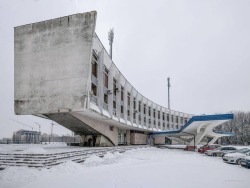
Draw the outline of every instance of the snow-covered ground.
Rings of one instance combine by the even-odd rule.
[[[25,167],[9,167],[0,172],[0,188],[35,188],[45,188],[54,187],[66,188],[70,187],[79,188],[89,188],[93,187],[98,188],[159,188],[163,187],[178,188],[206,188],[210,187],[217,188],[246,188],[250,187],[250,170],[236,165],[225,164],[220,157],[209,157],[199,153],[180,150],[168,149],[153,148],[135,149],[130,150],[123,153],[107,153],[104,158],[100,158],[94,155],[87,159],[84,163],[78,164],[70,161],[54,167],[50,169],[36,169]]]
[[[40,144],[9,144],[11,145],[5,144],[0,144],[0,153],[38,153],[36,154],[43,153],[41,154],[48,153],[65,152],[70,151],[87,149],[88,148],[72,147],[74,146],[69,147],[68,148],[66,143],[58,143],[54,142],[56,143],[44,144],[46,143]]]

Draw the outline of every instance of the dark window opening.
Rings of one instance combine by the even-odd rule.
[[[136,109],[136,98],[134,98],[133,104],[133,108]]]
[[[116,79],[113,79],[113,93],[115,97],[116,95],[116,91],[117,93],[116,87],[116,83],[117,83]]]
[[[124,87],[121,87],[121,101],[124,101]]]
[[[128,91],[127,96],[127,104],[130,105],[130,93]]]
[[[92,83],[91,92],[92,95],[97,96],[97,86],[96,85]]]
[[[109,72],[107,68],[104,66],[104,74],[103,83],[106,88],[108,88],[108,72]]]
[[[91,62],[92,66],[92,75],[94,75],[97,79],[97,69],[98,71],[97,66],[98,68],[97,63],[98,57],[96,53],[94,51],[92,54],[92,58]]]
[[[104,94],[104,101],[107,105],[108,103],[108,95],[106,94]]]

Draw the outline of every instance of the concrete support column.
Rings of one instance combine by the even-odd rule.
[[[130,91],[130,121],[133,126],[133,97],[134,99],[133,94],[133,87]]]
[[[103,89],[104,85],[103,84],[103,75],[104,69],[103,71],[104,65],[103,63],[104,59],[104,52],[102,49],[102,51],[98,53],[98,73],[97,80],[98,78],[97,87],[97,104],[101,112],[103,111],[103,100],[104,96]]]
[[[135,101],[136,101],[135,104],[136,104],[135,107],[135,113],[136,125],[138,128],[138,116],[139,112],[138,107],[138,93],[136,90]]]
[[[121,76],[119,72],[118,71],[116,86],[117,91],[116,94],[116,111],[118,119],[120,120],[121,106]]]
[[[206,134],[205,135],[205,131],[203,132],[198,133],[195,137],[195,145],[198,145],[202,139],[203,139]],[[193,146],[194,144],[194,138],[189,144],[189,146]]]
[[[158,123],[159,122],[158,115],[159,107],[157,104],[155,108],[156,112],[155,110],[156,114],[155,115],[155,120],[156,124],[155,122],[155,127],[158,131],[158,126],[159,128]]]
[[[148,99],[146,99],[146,104],[145,102],[146,106],[146,111],[145,118],[146,116],[146,121],[145,125],[147,128],[148,130],[149,126],[148,119],[150,119],[148,112],[148,108],[149,110],[148,105]]]
[[[108,110],[109,112],[111,117],[113,117],[113,75],[114,77],[113,72],[113,64],[112,64],[109,70],[108,79],[108,92],[109,90],[108,99]]]
[[[215,136],[213,138],[208,144],[213,144],[217,141],[219,137]]]
[[[123,111],[124,115],[124,119],[127,125],[127,113],[128,107],[127,92],[128,92],[127,89],[127,81],[124,86],[124,92],[123,96],[124,96],[123,104],[123,108],[124,112]]]
[[[162,132],[163,128],[163,114],[162,116],[163,111],[162,110],[163,108],[161,106],[160,111],[160,128]]]

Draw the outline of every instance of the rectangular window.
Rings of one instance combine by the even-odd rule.
[[[155,119],[156,115],[156,111],[157,110],[153,109],[153,116]]]
[[[98,71],[97,66],[98,68],[97,63],[98,57],[96,53],[94,51],[92,54],[92,58],[91,62],[92,66],[92,75],[96,77],[97,79],[97,69]]]
[[[127,110],[127,116],[130,116],[130,110]]]
[[[128,91],[127,96],[127,102],[130,107],[130,93]]]
[[[108,88],[108,72],[109,72],[107,68],[104,66],[104,71],[103,76],[104,74],[103,83],[106,88]]]
[[[108,95],[106,94],[104,94],[104,101],[107,105],[108,103]]]
[[[143,113],[146,114],[146,104],[143,104]]]
[[[158,119],[160,119],[160,111],[158,111]]]
[[[187,123],[187,118],[185,118],[185,123]]]
[[[92,95],[97,96],[97,86],[96,85],[92,83],[92,85],[91,89]]]
[[[176,116],[176,123],[178,123],[178,116]]]
[[[171,122],[174,122],[174,117],[175,116],[171,115]]]
[[[167,121],[169,121],[169,114],[167,114]]]
[[[133,108],[136,109],[136,98],[134,98],[133,104]]]
[[[141,101],[139,101],[138,104],[138,109],[140,113],[141,111]]]
[[[123,113],[123,106],[121,104],[121,113]]]
[[[148,111],[149,116],[151,116],[151,106],[150,108],[149,106]]]
[[[113,108],[116,109],[116,101],[113,101]]]
[[[113,82],[113,92],[114,96],[116,96],[116,92],[117,90],[116,89],[116,85],[117,81],[114,77]]]
[[[124,87],[121,86],[121,101],[124,101]]]
[[[165,113],[162,114],[162,119],[165,120]]]

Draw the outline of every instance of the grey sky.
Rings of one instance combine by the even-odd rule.
[[[167,107],[167,77],[171,76],[171,108],[178,111],[195,114],[203,114],[224,113],[234,110],[240,110],[249,111],[250,105],[250,0],[137,0],[128,0],[124,1],[112,0],[87,1],[82,0],[0,0],[0,61],[1,65],[0,72],[1,91],[0,96],[1,111],[0,116],[0,137],[10,137],[13,131],[26,127],[9,120],[12,118],[37,128],[35,122],[42,124],[42,132],[49,132],[50,128],[49,121],[29,116],[14,116],[14,85],[14,41],[13,27],[16,26],[50,19],[77,13],[98,10],[96,31],[107,50],[108,46],[107,34],[110,28],[114,27],[115,34],[114,43],[113,60],[122,73],[139,92],[153,101]],[[54,130],[60,134],[70,132],[60,126],[55,126]]]

